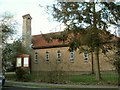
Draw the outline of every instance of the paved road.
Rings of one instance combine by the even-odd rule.
[[[117,88],[118,88],[118,86],[114,86],[110,85],[107,86],[103,85],[99,86],[101,85],[75,85],[61,84],[56,84],[42,83],[28,82],[20,82],[10,81],[6,81],[6,85],[5,86],[8,86],[9,84],[7,85],[7,83],[10,83],[11,86],[12,83],[12,87],[17,87],[22,86],[24,87],[25,86],[28,86],[28,88],[31,88],[31,85],[33,87],[33,86],[46,87],[55,87],[59,88],[57,87],[62,88],[60,87],[64,88],[62,87],[66,88],[98,88],[96,89],[100,88],[104,88],[102,89],[107,88],[105,89],[110,88],[113,90]],[[23,86],[23,83],[25,85]],[[33,88],[37,88],[35,87]],[[87,90],[88,89],[86,89],[86,90]]]
[[[4,90],[118,90],[118,86],[105,86],[91,85],[70,85],[64,84],[66,85],[60,84],[52,84],[40,83],[26,82],[20,82],[10,81],[6,81],[5,87],[1,90]],[[52,89],[49,88],[49,89],[48,88],[48,87],[52,87]],[[58,88],[62,88],[63,89],[58,89]],[[13,86],[10,86],[11,85]]]
[[[62,89],[55,89],[41,88],[34,88],[20,87],[5,87],[1,90],[119,90],[116,88],[109,88],[111,89],[107,88],[76,88]]]

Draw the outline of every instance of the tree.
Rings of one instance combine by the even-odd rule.
[[[16,35],[17,30],[16,32],[17,23],[14,19],[13,15],[8,12],[5,12],[5,13],[1,15],[0,20],[0,26],[2,29],[2,40],[4,44],[7,43],[8,39],[8,38],[12,38],[15,33]]]
[[[20,39],[16,39],[18,40],[14,40],[13,43],[9,44],[8,42],[5,46],[5,48],[3,52],[3,60],[4,58],[3,62],[4,60],[5,69],[11,69],[12,67],[12,70],[15,70],[16,62],[16,56],[22,54],[30,54],[30,52],[28,52],[28,50],[23,46],[22,45],[22,40]],[[11,65],[11,66],[10,67],[10,65]]]
[[[3,46],[2,51],[4,52],[5,49],[3,48],[6,47],[8,40],[8,39],[13,37],[13,36],[16,32],[17,23],[14,19],[13,15],[8,12],[6,12],[0,16],[0,26],[1,30],[0,28],[1,31],[0,32],[2,32],[2,44]],[[6,63],[4,63],[5,58],[3,55],[6,55],[6,53],[4,53],[2,56],[3,56],[3,67],[3,69]],[[7,60],[9,60],[8,58]],[[6,58],[7,58],[8,57],[6,57]]]
[[[73,37],[69,39],[70,41],[69,43],[70,49],[74,50],[78,48],[78,49],[83,45],[88,46],[94,52],[95,56],[95,61],[94,59],[95,66],[96,80],[100,80],[101,76],[100,75],[99,58],[99,51],[100,49],[104,50],[106,49],[105,44],[109,42],[112,38],[109,32],[107,32],[107,28],[112,24],[116,25],[120,19],[120,5],[116,2],[58,2],[57,4],[53,4],[52,8],[53,10],[52,14],[54,19],[65,24],[66,26],[65,32],[69,32],[65,35],[64,40],[69,38],[68,37],[70,32],[74,34],[74,37]],[[102,35],[106,35],[106,37],[104,36]]]

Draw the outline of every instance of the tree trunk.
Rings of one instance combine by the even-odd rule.
[[[94,74],[94,67],[93,56],[93,50],[91,53],[91,57],[92,69],[92,74]]]
[[[94,42],[95,42],[95,58],[94,62],[95,68],[96,80],[98,80],[98,82],[101,78],[100,71],[99,58],[99,34],[98,36],[99,32],[98,34],[97,24],[97,20],[96,15],[97,17],[95,9],[95,2],[93,2],[93,30],[95,35],[95,39],[96,38]]]
[[[97,46],[95,49],[95,57],[94,64],[95,68],[93,69],[95,69],[96,79],[97,80],[99,81],[101,78],[100,70],[99,59],[99,48]]]
[[[120,40],[119,38],[117,42],[117,46],[116,59],[115,64],[118,74],[118,82],[119,90],[120,90]]]

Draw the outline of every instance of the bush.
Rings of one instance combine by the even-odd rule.
[[[16,70],[16,74],[17,80],[22,81],[29,81],[31,79],[30,70],[27,68],[17,68]]]

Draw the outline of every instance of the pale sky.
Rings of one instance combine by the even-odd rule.
[[[62,30],[60,26],[60,23],[54,21],[50,21],[49,18],[49,17],[53,17],[51,16],[46,13],[44,8],[42,8],[47,6],[45,5],[51,5],[56,2],[54,1],[56,0],[46,0],[48,1],[44,0],[0,0],[0,14],[4,13],[4,12],[8,11],[12,14],[13,14],[16,20],[18,21],[19,25],[19,34],[23,33],[22,32],[22,25],[23,21],[22,16],[26,14],[30,14],[32,18],[32,35],[41,34],[41,32],[44,33],[48,33]],[[40,7],[39,4],[42,6],[44,7]]]
[[[64,25],[60,25],[60,23],[53,21],[51,20],[50,22],[49,18],[51,17],[53,16],[51,16],[46,13],[44,8],[42,8],[47,6],[45,5],[51,5],[56,2],[54,1],[56,0],[0,0],[0,14],[4,13],[4,12],[8,11],[13,14],[16,20],[18,21],[19,25],[18,32],[19,30],[19,35],[21,35],[22,31],[22,25],[23,21],[22,16],[26,14],[30,14],[32,18],[32,35],[41,34],[41,32],[44,33],[48,33],[58,31],[62,31],[64,27]],[[113,32],[114,32],[113,28],[112,31]],[[39,5],[40,3],[40,7]],[[42,6],[44,7],[41,7]]]

